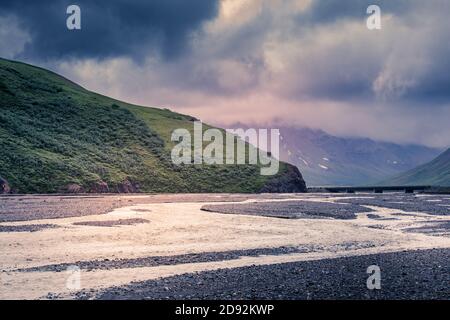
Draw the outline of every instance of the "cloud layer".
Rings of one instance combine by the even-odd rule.
[[[28,57],[44,59],[67,58],[97,58],[102,59],[120,56],[128,56],[136,60],[144,58],[147,54],[160,53],[162,57],[174,57],[181,53],[189,40],[190,33],[197,29],[203,22],[216,16],[218,11],[218,2],[213,0],[170,0],[135,0],[131,1],[121,0],[99,1],[79,0],[75,3],[81,8],[82,18],[82,31],[69,31],[66,27],[66,9],[74,1],[62,0],[42,0],[38,1],[20,0],[1,0],[0,14],[17,16],[20,22],[20,26],[30,34],[32,41],[28,43],[22,55]]]
[[[0,28],[9,32],[0,32],[0,55],[12,58],[18,58],[50,67],[93,90],[139,104],[168,107],[198,116],[205,121],[223,125],[238,122],[272,125],[298,125],[320,128],[337,135],[363,136],[390,141],[445,146],[450,145],[450,126],[446,125],[450,117],[450,47],[448,43],[450,2],[443,0],[422,1],[418,0],[375,1],[382,10],[382,30],[371,31],[366,28],[366,9],[374,1],[358,0],[252,0],[134,1],[112,0],[106,5],[91,1],[78,1],[82,11],[82,31],[70,32],[65,27],[67,1],[42,1],[31,4],[24,0],[2,1],[0,8]]]

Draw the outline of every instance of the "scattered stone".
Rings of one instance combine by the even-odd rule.
[[[128,219],[111,220],[97,221],[85,221],[72,223],[75,225],[84,226],[90,226],[107,227],[111,227],[125,225],[134,225],[144,223],[149,223],[150,221],[145,219],[135,218],[132,218]]]
[[[374,211],[371,209],[357,205],[323,202],[296,200],[291,201],[275,201],[233,204],[207,205],[203,206],[200,210],[226,214],[238,214],[262,216],[278,218],[294,219],[309,218],[324,218],[347,219],[355,219],[357,213]]]
[[[129,268],[148,267],[166,265],[171,265],[187,263],[222,261],[236,259],[245,256],[276,255],[311,252],[324,249],[320,247],[308,246],[310,247],[303,246],[299,247],[287,247],[265,248],[226,251],[222,252],[209,252],[186,254],[171,256],[153,256],[141,258],[129,259],[120,259],[112,260],[108,259],[89,261],[80,261],[68,263],[50,265],[14,270],[20,272],[53,271],[58,272],[66,270],[68,266],[75,265],[86,271],[95,270],[105,270]],[[347,246],[347,243],[341,246]]]
[[[440,202],[428,201],[438,198],[428,196],[422,197],[406,194],[384,194],[369,198],[344,198],[339,200],[339,202],[358,205],[382,207],[409,212],[421,212],[433,215],[450,215],[450,208],[442,205],[450,204],[449,202],[441,197],[439,198]]]
[[[40,231],[46,229],[54,228],[58,228],[58,226],[53,224],[33,224],[29,225],[20,225],[10,226],[0,225],[0,232],[35,232]]]
[[[448,284],[450,270],[450,249],[433,249],[358,256],[321,260],[215,270],[174,276],[165,278],[164,286],[157,280],[130,283],[129,285],[107,288],[94,294],[88,291],[82,291],[76,294],[77,299],[87,299],[91,298],[111,300],[132,299],[238,299],[262,300],[269,299],[289,299],[301,300],[312,299],[389,300],[393,299],[398,300],[431,299],[450,300],[450,292]],[[378,265],[381,270],[381,290],[371,290],[367,289],[367,268],[371,265]],[[301,268],[302,272],[297,272]]]

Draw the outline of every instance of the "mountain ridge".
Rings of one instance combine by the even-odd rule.
[[[348,186],[369,185],[394,175],[411,169],[432,159],[439,154],[442,150],[419,145],[402,145],[389,142],[381,142],[366,138],[349,138],[333,136],[323,131],[305,128],[298,129],[286,128],[280,129],[283,140],[281,151],[281,159],[297,166],[303,174],[308,185],[322,186],[327,185],[344,185]]]
[[[450,148],[431,161],[387,180],[381,182],[382,184],[389,185],[399,184],[402,185],[427,185],[445,187],[450,187]]]
[[[377,141],[369,138],[347,137],[334,136],[320,129],[315,129],[304,127],[297,128],[286,126],[280,126],[280,159],[298,167],[309,186],[361,186],[373,184],[416,167],[429,161],[440,154],[443,150],[420,145],[408,144],[403,145],[389,142]],[[247,129],[251,126],[241,123],[236,123],[230,127]]]
[[[193,129],[194,117],[158,108],[133,105],[92,92],[73,82],[51,71],[24,63],[0,58],[0,148],[3,152],[0,162],[0,178],[3,186],[0,192],[30,193],[83,192],[300,192],[307,191],[299,169],[285,163],[280,163],[280,172],[274,176],[260,176],[260,165],[193,165],[175,166],[170,159],[170,150],[175,143],[170,140],[171,131],[178,128]],[[211,126],[204,125],[205,130]]]

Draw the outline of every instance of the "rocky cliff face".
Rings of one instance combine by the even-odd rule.
[[[3,194],[10,193],[11,189],[7,181],[4,179],[0,177],[0,194]]]
[[[72,193],[76,194],[87,193],[139,193],[140,191],[138,183],[133,183],[126,179],[125,181],[115,186],[109,186],[107,182],[101,181],[93,183],[89,188],[85,188],[77,184],[69,184],[60,188],[58,191],[61,193]]]
[[[266,193],[300,193],[307,192],[306,184],[298,168],[292,165],[287,165],[287,171],[282,175],[276,176],[269,181],[259,192]]]

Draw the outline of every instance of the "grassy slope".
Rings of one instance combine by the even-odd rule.
[[[292,182],[286,175],[293,168],[282,163],[279,175],[274,177],[261,176],[259,165],[232,165],[212,166],[196,165],[174,166],[170,160],[170,149],[173,144],[170,140],[171,130],[178,128],[193,129],[193,118],[163,109],[135,106],[88,91],[60,76],[46,70],[21,63],[0,59],[0,149],[2,153],[0,160],[0,176],[6,179],[16,192],[27,193],[47,193],[63,191],[65,186],[72,184],[80,185],[85,191],[97,191],[102,182],[107,183],[111,192],[121,191],[125,183],[130,183],[143,192],[258,192],[266,186],[283,179]]]
[[[450,149],[449,149],[430,162],[409,171],[405,173],[395,177],[383,183],[383,184],[394,185],[428,185],[450,187]]]

